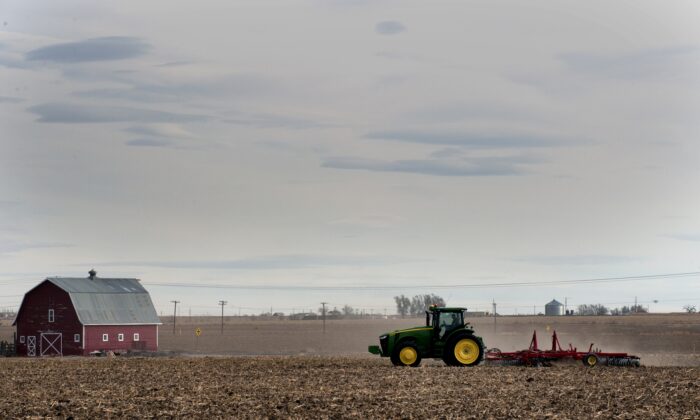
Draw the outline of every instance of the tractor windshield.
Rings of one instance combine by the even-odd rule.
[[[445,312],[440,314],[438,328],[439,326],[439,335],[441,338],[451,331],[455,329],[459,328],[463,326],[463,317],[461,312]]]

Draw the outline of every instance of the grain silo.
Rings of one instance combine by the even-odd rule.
[[[553,300],[545,305],[545,315],[548,316],[562,316],[564,313],[564,305],[556,300],[557,299],[553,299]]]

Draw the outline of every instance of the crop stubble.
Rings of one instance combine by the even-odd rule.
[[[545,418],[615,417],[620,418],[700,418],[699,368],[663,367],[623,368],[603,367],[589,369],[574,364],[547,368],[502,367],[450,368],[433,362],[419,368],[393,368],[387,361],[362,357],[274,356],[257,357],[145,358],[85,359],[77,358],[33,360],[21,359],[0,360],[4,380],[0,384],[0,412],[9,417],[46,416],[86,418],[99,417],[374,417]]]

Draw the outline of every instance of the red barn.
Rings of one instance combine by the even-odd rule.
[[[13,325],[17,327],[15,339],[18,356],[33,356],[86,355],[94,351],[107,351],[124,352],[128,350],[158,351],[158,329],[161,324],[149,294],[137,279],[107,278],[98,278],[95,271],[91,271],[88,278],[48,278],[25,294]]]

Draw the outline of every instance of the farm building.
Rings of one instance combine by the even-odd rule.
[[[161,324],[149,294],[137,279],[115,278],[99,278],[92,269],[88,278],[67,278],[55,277],[46,279],[25,294],[13,324],[16,328],[15,341],[18,355],[27,356],[86,355],[95,351],[108,351],[123,352],[129,350],[158,351],[158,328]]]

